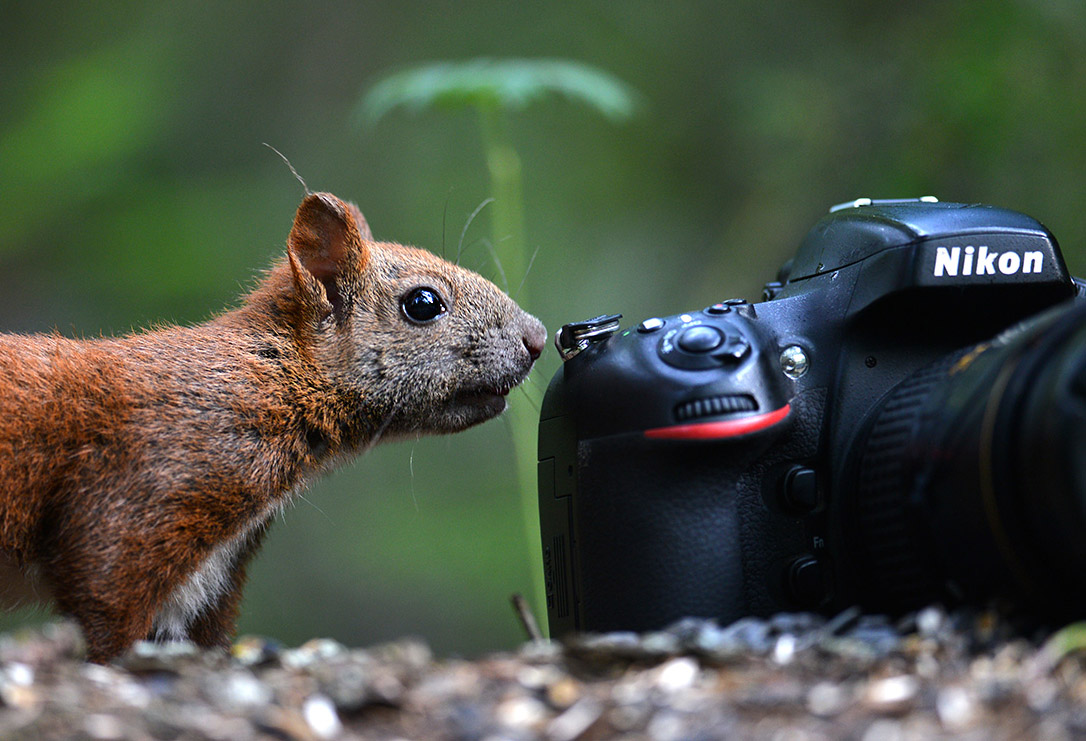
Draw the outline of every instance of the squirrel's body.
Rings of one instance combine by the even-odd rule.
[[[270,521],[299,487],[331,462],[389,437],[458,430],[494,416],[504,408],[504,394],[524,377],[543,344],[543,327],[483,278],[412,247],[373,242],[358,210],[325,193],[303,201],[288,243],[288,253],[240,307],[195,327],[168,327],[120,338],[74,340],[56,336],[0,335],[0,543],[9,596],[19,596],[23,575],[83,625],[90,660],[109,660],[138,638],[188,638],[202,645],[222,645],[233,631],[246,565]],[[444,310],[431,318],[419,290],[438,296]]]

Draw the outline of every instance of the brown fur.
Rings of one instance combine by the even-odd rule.
[[[504,407],[504,394],[525,377],[545,338],[543,326],[483,278],[418,249],[374,241],[358,209],[328,194],[313,194],[301,204],[289,237],[287,254],[237,309],[195,327],[168,327],[120,338],[79,341],[56,336],[0,335],[0,551],[26,574],[38,574],[61,612],[75,617],[84,628],[90,661],[109,661],[136,640],[172,625],[202,646],[223,645],[229,640],[236,619],[245,569],[271,517],[310,475],[382,438],[457,431],[497,415]],[[170,623],[170,601],[198,570],[213,575],[212,562],[225,564],[221,584]],[[449,311],[431,322],[419,324],[407,319],[399,301],[413,286],[436,288]]]

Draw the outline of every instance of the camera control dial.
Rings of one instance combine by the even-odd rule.
[[[731,324],[726,326],[697,323],[677,327],[667,332],[661,337],[657,351],[660,358],[669,365],[676,368],[692,370],[703,370],[717,368],[743,360],[750,352],[750,342],[740,330]]]
[[[723,343],[725,338],[722,332],[713,326],[697,325],[688,328],[680,333],[677,345],[684,351],[697,354],[710,352],[718,347]]]

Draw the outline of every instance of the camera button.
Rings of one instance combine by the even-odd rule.
[[[796,465],[789,469],[782,478],[781,485],[784,505],[790,510],[796,513],[806,514],[816,509],[819,503],[816,472],[812,469],[804,466]]]
[[[786,582],[788,590],[792,598],[798,605],[808,608],[817,607],[826,598],[825,575],[825,570],[822,563],[812,555],[803,555],[795,558],[786,569]]]
[[[719,302],[704,309],[704,313],[711,315],[722,315],[731,311],[731,307],[723,302]]]
[[[656,317],[643,320],[638,326],[636,330],[640,333],[651,333],[657,331],[665,326],[664,320]]]
[[[719,347],[724,341],[724,335],[714,327],[698,325],[685,329],[679,337],[677,345],[683,350],[690,353],[707,353]]]
[[[723,361],[737,361],[743,359],[750,349],[750,343],[743,335],[729,335],[712,353],[713,358]]]

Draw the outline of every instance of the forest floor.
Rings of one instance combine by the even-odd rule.
[[[84,664],[78,629],[63,621],[0,637],[0,738],[9,739],[399,739],[722,739],[726,738],[895,740],[916,738],[1063,739],[1086,737],[1086,657],[1081,624],[1047,635],[1023,636],[993,612],[946,612],[931,607],[895,622],[850,611],[829,620],[809,615],[781,615],[768,619],[745,619],[724,628],[705,620],[686,620],[658,633],[585,635],[560,642],[531,642],[516,651],[471,660],[436,658],[423,642],[409,639],[367,649],[351,649],[323,638],[289,649],[262,638],[241,638],[230,651],[201,651],[187,644],[139,644],[113,666]]]

